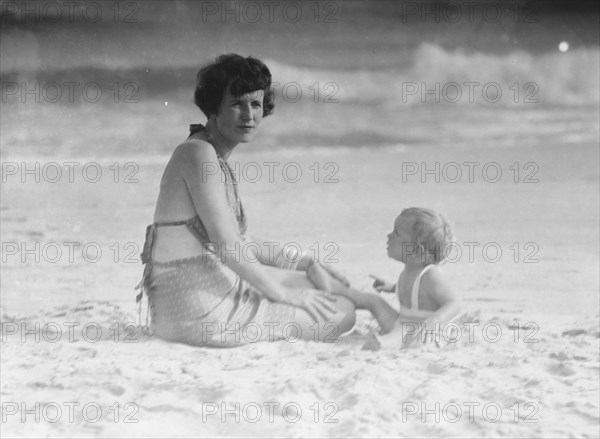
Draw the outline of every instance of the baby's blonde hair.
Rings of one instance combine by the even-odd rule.
[[[402,209],[401,216],[414,218],[413,233],[413,238],[423,258],[423,262],[437,264],[444,260],[449,250],[449,245],[454,239],[452,231],[448,222],[444,216],[430,209],[417,207]]]

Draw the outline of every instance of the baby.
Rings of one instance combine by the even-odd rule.
[[[317,264],[313,264],[308,271],[308,276],[318,287],[346,297],[353,301],[358,309],[367,309],[375,316],[381,328],[381,334],[390,334],[381,338],[381,342],[407,345],[419,338],[424,342],[428,334],[433,338],[440,326],[450,321],[459,311],[459,302],[439,270],[438,264],[443,261],[448,244],[452,241],[452,231],[443,216],[429,209],[412,207],[404,209],[395,221],[393,231],[388,234],[387,253],[389,257],[405,264],[396,284],[389,283],[376,277],[373,286],[377,291],[395,292],[399,302],[399,312],[391,306],[380,295],[361,291],[345,286],[332,277]],[[368,349],[374,346],[364,346]]]

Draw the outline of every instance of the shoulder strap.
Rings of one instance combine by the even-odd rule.
[[[189,129],[190,133],[189,136],[191,136],[205,129],[204,125],[200,124],[191,124]]]
[[[433,265],[434,264],[429,264],[421,271],[415,280],[414,284],[413,285],[411,297],[411,310],[416,311],[419,309],[418,304],[418,299],[420,286],[420,282],[422,277],[428,269],[432,267]]]

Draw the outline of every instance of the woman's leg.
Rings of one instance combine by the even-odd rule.
[[[335,301],[333,305],[338,311],[328,320],[320,319],[320,322],[315,322],[308,312],[300,308],[295,308],[295,314],[291,322],[280,322],[284,324],[277,326],[284,331],[284,333],[278,333],[278,338],[291,339],[300,339],[325,342],[335,342],[340,335],[352,329],[355,323],[355,307],[351,300],[335,294]],[[279,280],[284,286],[297,291],[297,294],[302,294],[302,291],[310,288],[314,290],[315,286],[304,272],[285,270],[269,267],[271,274]]]
[[[377,320],[381,328],[381,333],[385,334],[391,331],[394,327],[399,316],[398,312],[385,300],[379,295],[372,293],[367,293],[344,285],[332,276],[318,264],[313,264],[309,269],[307,274],[310,280],[319,288],[347,298],[353,302],[356,308],[369,310]]]

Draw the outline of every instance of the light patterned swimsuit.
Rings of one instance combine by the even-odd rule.
[[[184,221],[155,223],[147,226],[142,261],[145,266],[138,303],[145,292],[148,298],[151,320],[151,328],[154,334],[166,340],[200,346],[235,346],[257,341],[272,341],[281,339],[281,328],[294,321],[296,308],[290,305],[270,301],[223,263],[211,249],[208,233],[199,216]],[[201,242],[204,250],[201,255],[164,262],[156,262],[152,256],[154,243],[158,227],[177,226],[186,225],[195,238]],[[247,227],[246,218],[238,194],[235,176],[225,159],[219,157],[219,164],[224,177],[224,189],[229,206],[238,226],[240,235],[244,238]],[[190,129],[191,135],[203,129],[202,125],[192,125]],[[153,267],[161,267],[160,274],[153,274]]]

